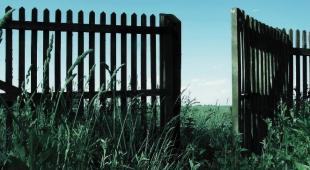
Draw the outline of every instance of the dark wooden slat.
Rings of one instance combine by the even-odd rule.
[[[60,91],[61,87],[61,33],[60,31],[56,31],[55,34],[55,89],[56,91]],[[58,8],[58,10],[56,10],[55,19],[56,23],[61,23],[61,12]]]
[[[244,48],[243,46],[244,54],[243,52],[244,56],[244,82],[245,84],[244,89],[244,93],[246,94],[250,94],[251,92],[251,77],[250,72],[251,74],[250,65],[250,48],[249,39],[251,38],[248,29],[249,31],[249,24],[250,20],[249,16],[246,16],[244,30]],[[252,112],[251,107],[251,100],[249,99],[245,99],[245,105],[244,124],[244,143],[246,148],[251,148],[252,137],[251,134],[252,129],[251,128],[251,116]]]
[[[136,33],[132,33],[131,36],[131,89],[132,91],[136,91],[137,89],[137,35]],[[137,107],[136,103],[135,96],[131,98],[131,102],[132,104],[131,109],[131,113],[135,116],[137,116]],[[133,27],[137,26],[137,16],[135,13],[131,15],[131,26],[133,26]]]
[[[93,49],[93,52],[89,54],[89,77],[90,75],[89,82],[89,90],[90,94],[93,94],[93,95],[90,96],[90,99],[93,98],[93,97],[95,89],[95,69],[92,70],[95,64],[95,33],[93,32],[89,32],[89,49]],[[95,12],[93,11],[91,11],[89,15],[89,23],[92,27],[95,23]]]
[[[288,85],[288,92],[289,94],[288,93],[289,99],[289,106],[292,107],[293,105],[293,80],[294,76],[293,63],[293,57],[292,55],[289,59],[289,63],[288,64],[289,70]],[[292,46],[293,40],[293,30],[291,29],[289,31],[289,35],[291,44]]]
[[[164,125],[173,118],[175,118],[175,124],[173,132],[173,138],[175,139],[174,146],[178,147],[180,144],[180,122],[179,117],[175,117],[180,114],[181,100],[180,102],[181,96],[180,97],[181,88],[180,90],[181,80],[181,23],[174,15],[169,15],[161,14],[161,25],[165,25],[169,26],[173,33],[169,35],[163,35],[167,37],[163,39],[167,41],[163,44],[161,44],[161,49],[164,50],[164,56],[162,57],[163,61],[164,69],[163,86],[167,91],[165,101],[165,109]]]
[[[31,92],[34,93],[37,91],[37,30],[32,30],[31,33]],[[37,20],[37,9],[35,8],[33,9],[32,10],[32,22],[36,22]]]
[[[293,48],[293,52],[292,50],[293,55],[299,55],[306,56],[310,56],[310,49],[298,48]]]
[[[73,58],[72,49],[72,41],[73,35],[72,31],[69,31],[67,32],[66,43],[66,75],[67,73],[66,77],[67,79],[72,76],[72,71],[69,72],[69,70],[72,65],[72,56]],[[66,15],[67,19],[67,23],[71,23],[73,22],[73,18],[72,11],[70,10],[68,10]],[[73,87],[72,85],[73,85],[72,81],[71,81],[67,84],[67,88],[66,86],[68,92],[71,92]]]
[[[106,34],[104,32],[100,32],[100,67],[100,88],[103,90],[107,89],[106,88],[106,71],[105,67],[106,61]],[[105,24],[106,26],[106,15],[103,11],[100,15],[100,24],[104,26]],[[102,106],[101,109],[103,111],[107,110],[106,109],[105,99],[101,96],[100,97],[100,101]]]
[[[46,92],[49,90],[49,64],[44,64],[48,62],[47,59],[47,52],[49,45],[49,32],[50,31],[46,30],[44,31],[43,32],[43,68],[44,71],[43,76],[43,91]],[[45,9],[43,13],[43,21],[44,23],[48,23],[50,22],[49,15],[49,10],[47,9]]]
[[[137,88],[137,34],[133,33],[132,35],[131,33],[131,88],[134,92]],[[136,14],[132,14],[131,19],[131,26],[137,26],[137,16]]]
[[[5,78],[6,82],[8,85],[12,85],[12,81],[13,75],[12,77],[13,72],[12,63],[13,58],[12,57],[12,30],[10,29],[6,29],[5,34],[5,62],[6,60],[5,67],[5,73],[6,77]],[[12,142],[13,124],[13,113],[10,111],[8,111],[6,117],[6,148],[10,148],[12,146]],[[5,10],[6,13],[12,9],[11,7],[7,7]],[[12,20],[12,16],[11,14],[8,18],[8,22],[10,22]],[[7,102],[8,106],[10,107],[14,104],[11,102]],[[11,97],[16,97],[9,94],[7,94]]]
[[[40,22],[34,23],[30,21],[21,22],[17,21],[11,21],[13,22],[6,23],[3,28],[10,29],[18,29],[33,30],[37,30],[44,31],[42,30],[57,31],[62,31],[83,32],[96,32],[117,33],[130,33],[143,34],[141,33],[149,34],[154,33],[158,34],[167,33],[169,32],[167,28],[163,27],[158,27],[154,28],[137,26],[136,27],[130,26],[122,27],[124,26],[114,25],[115,26],[107,25],[94,24],[91,28],[89,24],[72,23],[74,24],[60,23],[62,24],[51,23],[45,24],[44,22]]]
[[[296,105],[297,109],[299,108],[300,100],[300,96],[301,98],[300,93],[300,55],[296,55],[296,103],[297,101]],[[296,32],[296,43],[295,41],[296,48],[300,48],[300,32],[298,29]]]
[[[70,79],[70,78],[72,75],[72,71],[69,71],[72,65],[73,49],[73,42],[72,41],[73,35],[72,31],[68,31],[66,34],[66,79]],[[73,91],[73,84],[71,80],[68,84],[67,82],[66,90],[68,94],[66,95],[67,103],[67,108],[69,111],[69,117],[74,117],[74,115],[72,111],[72,96],[71,92]],[[73,14],[71,10],[68,10],[66,13],[66,22],[68,23],[72,23],[73,21]]]
[[[125,64],[124,65],[121,70],[121,89],[122,91],[126,91],[127,89],[127,35],[126,33],[122,33],[121,36],[121,64]],[[122,115],[126,115],[127,111],[127,99],[124,95],[121,99],[121,107]],[[125,21],[127,20],[126,15],[124,12],[121,16],[121,24],[122,26],[126,26],[127,22]]]
[[[303,97],[306,98],[307,96],[307,76],[308,78],[307,73],[307,56],[305,55],[304,54],[302,59],[303,63],[303,69],[302,67],[303,71]],[[307,48],[307,38],[306,31],[303,31],[302,36],[302,48],[305,49]]]
[[[24,88],[25,76],[25,30],[19,30],[19,82],[18,86],[21,88]],[[19,20],[21,21],[25,21],[25,10],[24,8],[20,8],[19,11]]]
[[[146,34],[141,34],[141,90],[146,90],[147,84],[147,72],[146,68],[147,64],[146,51],[147,49]],[[147,128],[146,116],[147,112],[147,102],[146,97],[147,96],[143,95],[141,97],[141,120],[144,131],[144,134]],[[146,26],[147,19],[145,14],[144,13],[141,17],[141,26]]]
[[[111,33],[111,40],[110,38],[111,42],[111,59],[110,57],[111,67],[110,65],[111,72],[114,72],[116,68],[116,35],[115,33]],[[117,14],[113,13],[111,15],[111,25],[114,26],[116,25],[116,15]],[[111,90],[116,90],[116,77],[115,77],[110,81],[113,81],[114,82],[111,88],[113,89]]]
[[[150,62],[151,69],[151,88],[152,90],[156,89],[156,74],[157,76],[156,67],[156,34],[151,34],[150,37],[150,47],[151,53],[150,51],[151,57],[150,56],[151,64]],[[156,126],[157,115],[156,110],[157,110],[156,101],[156,96],[153,96],[151,101],[152,107],[153,119],[152,121],[155,126]],[[155,15],[151,15],[150,18],[150,25],[151,27],[155,27],[156,25],[156,20]]]
[[[83,92],[84,90],[84,62],[83,60],[79,62],[78,67],[78,92]],[[84,33],[82,32],[78,32],[78,55],[80,56],[84,51]],[[82,97],[82,99],[79,106],[78,113],[79,115],[83,115],[84,107],[84,100]],[[83,11],[80,11],[78,14],[78,22],[79,24],[83,24],[84,20],[84,16]]]

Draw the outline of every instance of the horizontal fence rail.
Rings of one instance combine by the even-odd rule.
[[[140,16],[138,24],[138,17],[135,13],[129,16],[123,12],[120,17],[120,24],[117,24],[118,18],[116,14],[112,13],[109,18],[103,11],[97,19],[95,12],[91,11],[87,16],[87,22],[83,11],[79,11],[75,17],[70,9],[64,14],[59,10],[55,11],[54,19],[51,19],[50,10],[44,9],[41,21],[38,17],[38,11],[35,7],[31,12],[31,20],[25,20],[26,13],[24,8],[19,8],[18,13],[18,19],[14,19],[12,15],[3,27],[4,36],[5,52],[5,79],[0,88],[6,92],[2,96],[11,104],[20,92],[11,95],[10,91],[18,89],[26,89],[28,93],[34,94],[34,98],[38,100],[42,95],[58,92],[63,88],[68,104],[72,103],[74,96],[82,96],[83,98],[81,106],[84,106],[84,102],[93,98],[100,88],[105,90],[101,99],[104,111],[105,103],[115,96],[120,102],[121,111],[126,113],[129,106],[128,101],[133,102],[137,98],[142,101],[136,106],[132,106],[131,111],[140,113],[144,135],[150,127],[147,123],[147,105],[149,100],[152,106],[152,123],[162,128],[171,119],[180,114],[181,54],[181,23],[175,16],[168,14],[161,14],[157,19],[154,14],[148,17],[144,14]],[[89,49],[93,49],[85,59],[79,62],[76,69],[69,69],[74,65],[76,58]],[[179,145],[179,121],[175,127],[176,145]],[[53,35],[53,48],[49,59],[48,52],[50,40]],[[12,120],[8,117],[7,124],[8,134],[12,129]],[[66,79],[76,74],[75,78],[64,87]],[[111,78],[110,74],[119,69],[115,77]],[[82,117],[84,107],[79,108],[78,112]],[[17,61],[18,68],[13,68],[13,64]],[[12,7],[7,7],[5,11],[9,11]],[[30,76],[26,76],[28,67]],[[26,78],[31,79],[27,85]],[[110,24],[106,23],[110,18]],[[17,75],[15,81],[13,75]],[[155,24],[159,21],[159,25]]]

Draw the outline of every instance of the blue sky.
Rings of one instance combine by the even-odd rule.
[[[230,10],[236,6],[246,11],[246,13],[271,26],[282,28],[289,28],[310,30],[309,11],[310,2],[307,0],[296,0],[294,1],[286,0],[191,0],[108,0],[12,0],[0,0],[0,6],[3,10],[8,5],[17,9],[22,6],[26,8],[27,18],[30,18],[30,10],[35,6],[41,14],[44,8],[49,8],[51,12],[59,8],[64,12],[71,8],[75,13],[81,9],[87,13],[92,10],[98,14],[104,10],[107,14],[114,12],[120,14],[123,12],[130,14],[134,12],[140,15],[143,13],[150,14],[169,13],[176,15],[182,22],[182,88],[188,88],[187,95],[190,91],[191,96],[203,104],[231,104],[231,31]],[[0,62],[4,62],[3,49],[5,45],[1,45],[0,48],[1,55]],[[4,74],[0,74],[0,79],[4,79]],[[3,73],[3,66],[0,70]]]

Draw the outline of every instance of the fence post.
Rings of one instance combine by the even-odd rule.
[[[239,39],[240,41],[239,34],[239,29],[238,22],[239,16],[241,12],[238,8],[231,10],[232,28],[231,26],[232,32],[232,114],[233,130],[237,133],[239,133],[239,123],[240,99],[240,67],[239,63],[240,57],[239,59],[240,52],[239,47]]]
[[[181,21],[177,19],[174,15],[166,14],[160,14],[160,26],[168,28],[170,32],[160,35],[160,71],[160,87],[165,90],[165,96],[161,95],[162,104],[160,109],[161,111],[161,129],[168,122],[173,118],[175,118],[175,126],[173,134],[175,141],[175,147],[180,147],[180,117],[178,117],[180,113],[181,103],[180,90],[181,92]]]

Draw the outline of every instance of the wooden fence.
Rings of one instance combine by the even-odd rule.
[[[295,103],[298,109],[301,97],[307,97],[308,87],[310,83],[309,60],[310,51],[307,47],[306,31],[303,32],[302,48],[300,48],[300,31],[296,30],[296,45],[294,49],[293,44],[293,30],[286,31],[285,29],[280,29],[271,27],[247,15],[239,9],[233,9],[232,13],[232,97],[234,130],[241,133],[244,147],[257,153],[261,151],[261,142],[267,133],[267,127],[264,120],[267,118],[273,119],[274,115],[277,110],[279,102],[283,101],[290,109]],[[300,65],[302,60],[302,66]]]
[[[128,106],[127,100],[137,95],[141,100],[141,122],[146,122],[146,114],[147,98],[151,98],[151,104],[156,106],[159,102],[160,112],[159,114],[155,106],[152,113],[155,115],[160,114],[160,125],[162,127],[173,117],[179,115],[180,111],[181,60],[181,23],[174,15],[168,14],[160,14],[159,18],[160,22],[159,26],[156,26],[156,17],[151,14],[149,22],[151,23],[147,26],[147,17],[144,13],[140,19],[141,23],[137,23],[137,14],[132,14],[130,18],[132,23],[127,24],[127,16],[124,12],[120,17],[120,25],[117,24],[117,15],[113,12],[110,17],[110,24],[107,24],[107,18],[104,12],[100,13],[100,23],[96,23],[95,12],[90,12],[88,16],[89,22],[85,24],[83,11],[78,12],[77,17],[77,23],[73,23],[73,13],[70,9],[66,13],[66,22],[62,22],[64,19],[60,10],[55,11],[55,22],[50,22],[50,11],[46,8],[43,13],[43,21],[38,21],[38,13],[37,9],[32,9],[31,14],[31,21],[25,21],[25,8],[19,8],[19,18],[16,20],[11,17],[7,23],[2,27],[5,36],[4,40],[5,48],[5,81],[0,81],[0,88],[6,92],[2,97],[9,103],[16,99],[18,89],[21,89],[25,81],[25,62],[30,58],[31,66],[30,77],[31,87],[29,92],[38,95],[45,91],[54,92],[59,92],[63,83],[61,77],[64,76],[71,76],[73,72],[67,72],[72,65],[74,45],[77,45],[77,54],[80,55],[85,51],[84,42],[88,39],[88,46],[95,51],[89,54],[88,59],[88,66],[84,65],[84,61],[79,62],[77,73],[78,77],[77,90],[74,90],[74,85],[71,81],[66,87],[65,96],[69,97],[75,94],[84,94],[83,98],[88,99],[92,98],[97,91],[95,88],[96,76],[95,71],[90,71],[95,64],[99,69],[99,85],[107,90],[107,72],[104,63],[108,65],[112,72],[117,68],[117,63],[125,64],[120,71],[120,90],[114,87],[116,96],[120,98],[121,106],[122,111],[126,112]],[[47,68],[47,73],[38,78],[37,70],[38,66],[42,66],[47,58],[47,51],[51,34],[54,34],[54,64],[47,67],[54,67],[54,73],[49,73],[50,68]],[[14,57],[18,58],[18,85],[14,88],[13,79],[13,65]],[[85,69],[90,75],[88,91],[84,87],[85,84],[84,79]],[[7,125],[8,133],[12,131],[12,116],[7,116]],[[179,121],[175,129],[176,143],[178,146],[179,140]],[[42,92],[37,90],[38,82],[44,80]],[[112,98],[112,92],[110,89],[105,95],[103,102],[108,98]],[[30,43],[30,57],[26,55],[26,43]],[[39,44],[38,38],[38,33],[43,33],[43,42]],[[117,48],[117,35],[120,35],[120,48]],[[27,41],[26,33],[31,32],[31,39]],[[18,42],[13,42],[13,36],[18,36]],[[96,35],[99,40],[99,47],[95,45],[96,39]],[[13,57],[14,50],[18,50],[18,55]],[[77,33],[77,43],[72,40]],[[50,82],[54,82],[53,89],[49,87]],[[54,74],[55,79],[51,81],[50,75]],[[143,128],[146,133],[147,125],[144,123]],[[42,50],[42,56],[38,55],[38,50]],[[147,81],[150,81],[151,87],[148,88]],[[5,11],[9,11],[12,7],[7,7]],[[41,57],[42,63],[37,62]],[[140,81],[140,88],[138,88],[138,81]],[[108,43],[110,52],[108,55]],[[98,57],[100,63],[96,63]],[[147,66],[151,66],[148,72]],[[61,71],[65,67],[66,72]],[[132,76],[128,81],[128,75]],[[17,30],[18,34],[12,33]],[[43,49],[38,48],[41,44]],[[109,34],[110,41],[107,42]],[[66,62],[62,62],[64,57]],[[83,113],[83,109],[78,111]],[[109,57],[110,64],[107,62]],[[140,65],[137,64],[139,59]],[[129,42],[126,41],[130,38]]]

